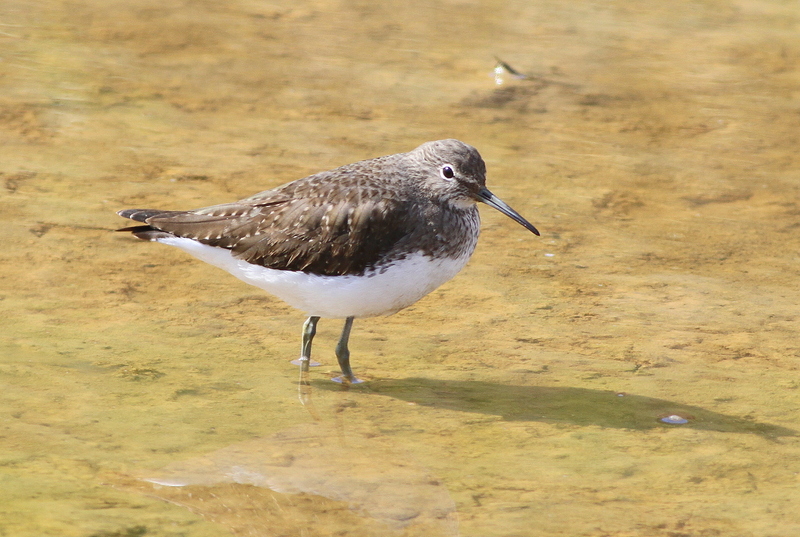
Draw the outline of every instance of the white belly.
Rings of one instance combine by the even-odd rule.
[[[227,271],[247,283],[260,288],[280,298],[290,305],[311,315],[330,318],[367,317],[392,314],[414,303],[456,275],[467,262],[472,252],[471,248],[460,258],[435,259],[417,252],[395,263],[381,273],[376,272],[362,276],[325,276],[309,274],[297,271],[282,271],[250,264],[232,256],[229,250],[207,246],[187,238],[171,237],[156,239],[162,243],[175,246],[204,261]]]

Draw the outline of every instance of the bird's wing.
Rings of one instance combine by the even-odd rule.
[[[308,181],[304,183],[297,182],[232,203],[212,206],[192,211],[163,211],[131,210],[120,212],[122,216],[144,222],[147,226],[128,228],[142,238],[158,238],[158,232],[194,239],[204,244],[229,249],[235,256],[248,262],[270,268],[328,275],[360,274],[386,256],[400,240],[411,232],[399,209],[399,205],[385,188],[358,188],[356,184],[349,187],[328,181]]]

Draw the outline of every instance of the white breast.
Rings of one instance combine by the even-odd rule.
[[[251,264],[234,257],[229,250],[208,246],[187,238],[167,237],[156,239],[162,243],[175,246],[208,263],[223,269],[245,282],[260,288],[280,298],[290,305],[311,315],[330,318],[367,317],[392,314],[414,303],[456,275],[467,262],[474,248],[474,244],[459,258],[434,259],[421,253],[412,254],[379,272],[368,273],[363,276],[323,276],[294,271],[282,271]]]

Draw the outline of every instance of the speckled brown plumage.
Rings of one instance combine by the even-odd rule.
[[[239,259],[269,268],[325,275],[360,275],[402,258],[410,252],[421,251],[427,255],[457,257],[473,247],[480,223],[475,202],[485,188],[485,164],[475,148],[454,140],[444,140],[425,144],[411,152],[362,161],[307,177],[235,202],[190,211],[124,210],[119,215],[148,224],[123,229],[150,241],[164,233],[192,239],[207,245],[229,249]],[[454,178],[443,177],[441,168],[452,167]]]
[[[123,229],[142,239],[152,240],[175,246],[277,296],[309,314],[303,329],[300,363],[303,376],[307,373],[311,358],[311,345],[320,316],[346,318],[336,352],[344,382],[359,382],[350,369],[348,342],[354,318],[391,314],[414,303],[462,270],[474,249],[480,229],[476,200],[494,207],[538,235],[537,229],[485,188],[485,164],[475,148],[453,139],[424,143],[413,151],[364,161],[319,173],[232,203],[188,211],[138,209],[120,210],[119,215],[146,224]]]

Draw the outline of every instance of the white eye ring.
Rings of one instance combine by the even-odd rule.
[[[444,165],[440,170],[440,176],[444,179],[450,181],[454,179],[455,173],[452,166],[448,165]]]

